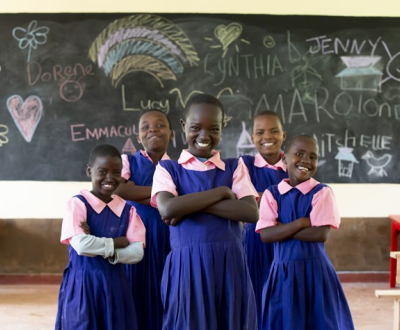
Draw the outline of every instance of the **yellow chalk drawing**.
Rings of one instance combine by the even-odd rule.
[[[274,39],[273,37],[269,35],[269,36],[264,37],[263,41],[263,45],[267,48],[273,48],[275,45],[276,44]]]
[[[222,57],[225,57],[227,51],[230,44],[240,37],[240,36],[242,32],[242,27],[240,24],[236,23],[232,23],[228,25],[220,25],[215,28],[214,33],[215,37],[221,42],[223,50],[223,54]]]
[[[159,83],[161,87],[164,87],[162,80],[176,80],[176,78],[172,71],[165,65],[160,61],[152,57],[144,55],[134,55],[126,57],[113,67],[112,71],[110,75],[112,81],[112,85],[116,87],[124,76],[132,72],[137,71],[142,71],[147,73],[153,76]]]
[[[214,34],[217,39],[222,45],[213,45],[209,48],[222,48],[223,52],[221,57],[225,57],[230,45],[237,41],[241,35],[243,30],[242,26],[238,23],[232,23],[228,25],[221,24],[217,26],[214,30]],[[250,42],[244,39],[240,39],[241,42],[248,44],[250,44]],[[213,41],[213,39],[209,37],[205,37],[204,40],[209,41]],[[236,43],[235,48],[238,53],[239,51],[239,47]]]
[[[8,126],[4,125],[5,124],[0,124],[0,148],[3,144],[7,144],[9,141],[8,137],[5,135],[7,135],[9,131]]]
[[[184,64],[188,64],[191,66],[197,66],[200,60],[196,51],[192,43],[183,30],[174,23],[160,16],[149,14],[136,14],[116,20],[107,26],[96,38],[90,47],[88,55],[89,59],[95,63],[104,71],[105,75],[111,77],[112,86],[116,87],[123,77],[132,72],[138,71],[142,71],[151,75],[163,86],[162,80],[176,80],[176,77],[184,72]]]

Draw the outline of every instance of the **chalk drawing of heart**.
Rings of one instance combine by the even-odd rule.
[[[220,25],[215,28],[214,33],[216,37],[221,43],[224,51],[223,56],[224,57],[228,48],[229,45],[237,39],[239,38],[242,32],[242,27],[240,24],[236,23],[232,23],[228,25]]]
[[[40,120],[42,115],[43,107],[41,99],[37,96],[29,96],[25,101],[18,95],[12,95],[7,100],[7,107],[17,127],[24,138],[27,142],[31,142],[33,136],[37,126]]]

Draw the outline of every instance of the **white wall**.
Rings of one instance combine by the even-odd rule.
[[[212,0],[192,1],[174,0],[170,1],[160,0],[145,1],[123,0],[109,2],[96,0],[72,0],[66,1],[34,0],[15,0],[11,1],[1,0],[0,13],[19,13],[28,12],[32,13],[61,12],[150,12],[165,13],[169,12],[192,13],[241,13],[303,15],[369,16],[400,16],[400,6],[397,0],[382,0],[378,2],[368,2],[364,0],[338,0],[334,1],[312,0],[269,1],[265,0]],[[77,193],[83,188],[90,188],[90,182],[47,182],[25,181],[0,181],[0,218],[61,218],[64,211],[66,200]],[[340,211],[342,217],[385,217],[390,214],[400,214],[400,184],[331,184],[337,198]]]

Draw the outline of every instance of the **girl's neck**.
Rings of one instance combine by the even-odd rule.
[[[280,158],[281,160],[281,155],[279,152],[278,154],[264,155],[260,154],[269,165],[274,165],[279,162]]]
[[[146,151],[148,155],[152,160],[154,164],[157,164],[162,158],[165,153],[165,151],[152,151],[146,150]]]

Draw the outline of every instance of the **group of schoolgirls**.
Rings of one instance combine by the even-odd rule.
[[[340,283],[324,247],[330,228],[338,228],[340,221],[332,189],[312,178],[317,169],[318,145],[311,136],[299,135],[286,141],[283,153],[281,147],[286,137],[281,118],[274,111],[259,112],[253,119],[252,140],[259,153],[255,156],[243,156],[238,159],[222,159],[216,150],[226,121],[224,109],[220,101],[211,95],[201,94],[192,97],[186,104],[181,125],[186,137],[187,149],[183,150],[178,160],[170,160],[166,152],[173,135],[170,119],[161,110],[149,110],[140,117],[137,139],[144,149],[133,155],[122,155],[111,145],[100,145],[92,150],[86,172],[92,182],[92,191],[84,190],[69,200],[62,226],[61,242],[69,245],[69,262],[65,269],[59,295],[56,329],[211,330],[307,330],[354,329],[350,311]]]

